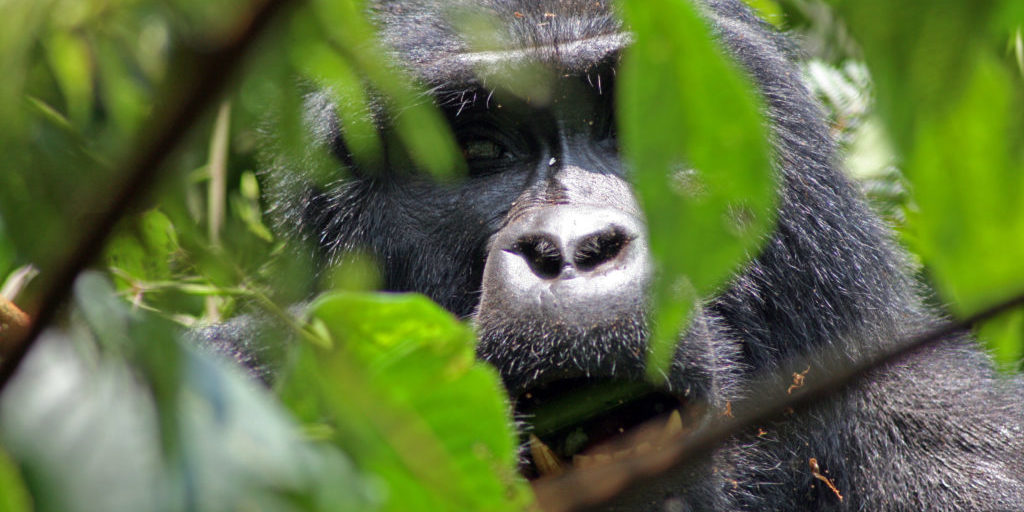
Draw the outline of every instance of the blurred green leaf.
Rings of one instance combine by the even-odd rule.
[[[978,335],[990,347],[997,362],[1001,364],[1003,368],[1014,371],[1019,371],[1024,357],[1024,312],[1016,311],[1001,316],[985,323],[978,328]]]
[[[3,282],[14,269],[16,258],[15,250],[13,245],[6,235],[4,225],[3,218],[0,216],[0,286],[2,286]]]
[[[777,1],[771,0],[743,0],[763,18],[767,21],[780,28],[784,27],[784,20],[782,10]]]
[[[434,105],[410,81],[401,71],[390,66],[387,51],[376,42],[374,30],[365,18],[363,2],[356,0],[315,0],[313,9],[330,50],[318,47],[314,53],[320,61],[304,60],[316,79],[336,78],[339,82],[328,82],[341,102],[338,107],[358,115],[345,121],[343,127],[351,131],[356,142],[368,150],[377,149],[377,143],[369,136],[368,126],[358,117],[367,118],[370,112],[365,107],[365,93],[357,82],[357,76],[371,85],[384,101],[395,131],[412,160],[420,167],[436,177],[443,178],[463,174],[465,163],[445,120]],[[342,60],[327,57],[325,51],[334,51]]]
[[[250,232],[266,242],[274,242],[274,237],[270,230],[263,222],[260,201],[260,186],[253,172],[246,172],[241,175],[238,193],[231,196],[231,208],[236,217],[241,220]]]
[[[970,74],[970,61],[980,44],[979,37],[986,34],[985,28],[996,4],[995,0],[904,0],[896,2],[888,0],[856,0],[840,2],[838,8],[861,45],[876,85],[879,110],[891,127],[891,133],[900,148],[909,149],[914,143],[914,129],[918,116],[942,112],[954,104]]]
[[[952,300],[958,312],[967,313],[1002,298],[1007,292],[1024,290],[1024,181],[1023,142],[1020,119],[1024,119],[1019,84],[1001,67],[989,59],[981,59],[971,71],[965,93],[918,128],[916,142],[907,160],[907,173],[913,184],[918,211],[910,217],[911,236],[916,248],[933,269],[940,289]]]
[[[90,51],[85,42],[79,35],[67,32],[56,32],[47,40],[47,49],[50,63],[67,103],[68,117],[75,120],[80,127],[85,125],[91,113],[94,81],[92,75]]]
[[[1004,37],[1008,35],[1012,35],[1024,28],[1024,2],[1017,0],[1001,0],[998,4],[995,15],[992,18],[994,31],[997,36]]]
[[[271,512],[374,510],[375,490],[334,446],[304,441],[294,423],[261,386],[209,355],[181,347],[174,328],[161,318],[130,310],[113,295],[109,282],[97,274],[85,274],[76,285],[76,303],[85,315],[75,316],[67,333],[51,331],[44,335],[0,400],[0,440],[23,469],[37,511],[74,512],[80,511],[131,512],[174,510],[256,510]],[[106,345],[98,352],[92,336],[116,339],[120,346]]]
[[[311,13],[306,17],[297,17],[293,24],[298,41],[291,47],[293,59],[301,70],[308,76],[315,77],[318,83],[325,88],[336,110],[347,150],[351,152],[355,161],[369,170],[378,168],[385,158],[383,145],[371,115],[372,107],[366,88],[367,84],[350,62],[331,45],[319,32],[317,22]]]
[[[653,296],[657,305],[649,369],[650,376],[657,379],[669,362],[682,324],[699,297],[710,297],[752,255],[773,221],[774,181],[762,108],[747,80],[709,37],[707,26],[689,3],[670,0],[636,0],[624,3],[626,18],[638,36],[626,54],[619,75],[618,99],[621,134],[626,159],[634,171],[634,181],[647,217],[652,249],[659,268]]]
[[[17,466],[5,451],[0,450],[0,512],[28,512],[32,510],[32,502]]]
[[[44,0],[28,2],[17,0],[1,0],[0,11],[4,14],[0,19],[0,69],[4,69],[5,79],[0,84],[0,140],[22,135],[22,114],[21,105],[23,88],[29,71],[30,51],[36,43],[37,33],[45,21],[52,0]]]
[[[140,71],[138,63],[131,60],[124,53],[124,48],[114,41],[104,40],[96,48],[98,63],[103,80],[100,92],[106,112],[112,119],[108,127],[114,136],[120,138],[122,143],[127,139],[134,139],[137,135],[137,131],[152,109],[150,84],[139,80]]]
[[[940,293],[957,314],[968,314],[1024,290],[1024,202],[1021,198],[1024,191],[1024,89],[1015,60],[995,53],[1005,50],[1005,39],[1020,20],[1019,2],[990,0],[973,2],[951,0],[886,2],[879,0],[843,1],[839,9],[860,41],[877,87],[881,114],[898,152],[903,156],[905,171],[913,196],[905,233],[906,239],[921,258]],[[1016,315],[984,327],[981,332],[1002,363],[1013,364],[1021,355],[1024,339]],[[993,39],[992,25],[999,39]]]

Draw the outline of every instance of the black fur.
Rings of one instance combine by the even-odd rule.
[[[789,376],[792,359],[826,354],[830,360],[855,361],[935,323],[938,317],[924,306],[904,256],[886,229],[836,167],[835,147],[818,107],[800,81],[787,41],[735,0],[711,0],[699,5],[723,45],[754,79],[767,103],[781,188],[777,227],[759,255],[720,297],[709,298],[679,346],[669,380],[674,391],[708,401],[715,409],[758,397],[759,389],[749,389],[755,377],[775,370]],[[619,499],[613,510],[1024,510],[1024,412],[1019,381],[998,377],[989,358],[970,339],[954,337],[872,375],[869,381],[796,416],[721,446],[709,460],[679,472],[676,484]],[[551,178],[546,189],[536,184],[552,155],[539,149],[536,163],[474,175],[460,183],[438,183],[407,169],[394,169],[385,175],[354,174],[322,189],[306,184],[300,170],[281,163],[269,176],[276,185],[275,212],[280,230],[291,234],[300,225],[301,235],[322,249],[325,260],[335,260],[354,247],[369,250],[382,262],[386,290],[423,292],[457,315],[475,318],[481,334],[480,355],[500,369],[512,393],[549,380],[578,376],[640,379],[646,335],[643,297],[615,297],[615,312],[588,323],[542,315],[512,314],[517,306],[505,295],[488,301],[484,268],[496,234],[533,209],[579,202],[574,187],[587,178]],[[541,62],[575,84],[590,83],[589,103],[553,102],[549,111],[570,118],[580,109],[607,108],[612,68],[630,37],[604,0],[377,1],[372,14],[397,62],[429,87],[456,125],[473,111],[495,111],[497,102],[488,88],[488,74],[527,62]],[[454,10],[468,5],[498,19],[503,50],[474,52],[450,23]],[[601,140],[564,165],[608,178],[602,185],[613,194],[625,173]],[[309,101],[310,123],[322,143],[345,155],[333,110],[321,94]],[[812,457],[842,493],[843,500],[815,478],[808,465]]]

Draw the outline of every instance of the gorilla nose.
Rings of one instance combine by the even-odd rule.
[[[538,313],[585,314],[608,312],[619,306],[629,309],[635,308],[637,299],[643,296],[650,270],[649,254],[642,221],[635,216],[617,209],[596,206],[558,205],[533,210],[515,219],[498,233],[487,260],[483,284],[484,302],[495,300],[515,309],[533,310]]]
[[[629,222],[594,222],[579,212],[567,212],[568,208],[547,208],[535,221],[524,226],[526,232],[518,237],[512,244],[510,251],[522,257],[535,275],[542,279],[570,278],[615,268],[624,255],[626,246],[640,238],[637,230],[628,228]]]

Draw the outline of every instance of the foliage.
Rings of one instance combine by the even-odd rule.
[[[518,510],[528,503],[528,495],[514,469],[519,455],[508,418],[508,403],[498,398],[503,392],[495,371],[475,361],[473,331],[435,304],[419,295],[375,295],[341,292],[322,296],[310,307],[316,329],[324,333],[333,348],[325,352],[306,345],[282,393],[285,402],[291,404],[299,416],[311,420],[327,419],[332,438],[363,467],[390,483],[385,510]],[[321,404],[310,408],[311,391]]]
[[[880,114],[887,121],[894,144],[904,157],[906,174],[914,190],[916,209],[908,222],[907,239],[933,273],[937,287],[960,314],[992,303],[1021,288],[1024,276],[1019,263],[1024,257],[1024,245],[1015,234],[1024,229],[1024,204],[1020,199],[1024,167],[1021,76],[997,41],[1012,38],[1011,29],[1024,21],[1018,8],[1015,16],[1009,6],[1014,2],[906,2],[905,4],[862,2],[843,6],[841,10],[863,47],[866,59],[876,78]],[[1022,354],[1020,343],[1020,312],[984,333],[993,335],[994,347],[1004,363],[1018,360]],[[1000,333],[998,327],[1017,326],[1014,333]]]
[[[851,82],[822,80],[831,63],[841,69],[832,78],[865,62],[873,81],[858,87],[877,98],[877,105],[857,116],[834,116],[840,132],[847,132],[848,167],[889,220],[897,224],[907,245],[924,266],[924,274],[955,314],[967,314],[1019,293],[1022,288],[1024,247],[1020,240],[1024,219],[1020,194],[1024,166],[1022,77],[1020,35],[1024,14],[1019,2],[904,1],[898,2],[835,2],[835,10],[820,1],[786,0],[776,3],[798,31],[812,41],[807,46],[822,60],[809,66],[811,81],[833,113],[843,113],[844,107],[833,102]],[[1023,355],[1024,315],[1019,311],[981,326],[980,334],[1004,365],[1017,365]],[[856,83],[859,70],[846,76]],[[829,38],[820,32],[827,27]]]
[[[81,275],[66,313],[42,339],[0,401],[0,508],[7,510],[518,510],[527,508],[531,495],[515,471],[518,442],[498,378],[491,369],[473,361],[472,330],[421,297],[372,294],[373,273],[355,258],[328,275],[310,275],[306,249],[275,238],[265,224],[259,171],[262,149],[315,166],[324,181],[339,178],[330,156],[312,151],[302,123],[302,95],[311,86],[330,88],[357,160],[373,164],[380,156],[380,137],[362,115],[370,94],[383,94],[398,117],[398,135],[424,170],[451,180],[462,163],[435,110],[419,101],[418,89],[385,65],[359,2],[319,0],[295,7],[259,41],[217,112],[195,122],[152,195],[140,199],[107,245],[98,272]],[[803,35],[808,82],[828,108],[849,169],[902,235],[943,300],[959,315],[1024,290],[1024,247],[1021,29],[1024,11],[1016,0],[857,1],[751,0],[773,23]],[[32,315],[47,288],[75,251],[123,171],[125,159],[158,127],[157,111],[174,103],[193,57],[220,44],[240,19],[237,2],[185,0],[0,0],[0,65],[6,72],[0,96],[0,282],[30,264],[41,272],[28,286],[4,286],[5,294]],[[638,36],[620,72],[621,131],[626,159],[637,168],[637,186],[651,223],[652,245],[662,273],[658,294],[664,304],[707,296],[753,252],[771,223],[772,186],[758,103],[740,74],[710,43],[695,11],[681,2],[637,0],[622,5]],[[188,329],[252,311],[284,320],[288,333],[267,333],[269,344],[288,339],[286,378],[271,391],[253,383],[229,364],[191,347]],[[1024,314],[1018,312],[983,326],[980,333],[1002,362],[1012,365],[1024,354]],[[661,308],[657,339],[672,340],[686,310]],[[317,287],[338,288],[316,299],[304,315],[290,308]],[[282,136],[268,149],[265,128]],[[666,344],[653,357],[664,362]]]
[[[711,41],[695,9],[685,2],[641,0],[625,3],[626,21],[637,31],[637,39],[624,58],[618,92],[621,136],[627,162],[634,167],[636,188],[646,213],[652,248],[660,274],[653,291],[656,308],[648,373],[655,377],[670,363],[679,327],[699,298],[711,296],[756,249],[773,222],[774,191],[769,150],[759,104],[748,82]]]

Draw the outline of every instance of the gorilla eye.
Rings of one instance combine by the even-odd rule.
[[[453,131],[472,174],[478,175],[506,170],[509,166],[522,160],[531,154],[531,147],[522,130],[521,120],[506,109],[502,112],[470,110],[450,119]]]
[[[492,161],[504,159],[510,160],[511,156],[504,146],[499,143],[489,139],[473,139],[463,143],[463,154],[468,162],[479,161]]]

